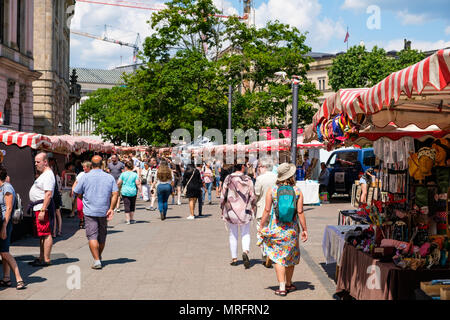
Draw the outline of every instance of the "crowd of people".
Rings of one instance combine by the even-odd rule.
[[[45,268],[51,265],[52,238],[62,234],[61,201],[60,187],[71,179],[73,203],[72,217],[78,214],[81,228],[85,230],[93,260],[92,269],[102,269],[102,253],[105,248],[108,222],[119,210],[123,202],[126,224],[134,224],[137,197],[150,204],[146,210],[155,211],[157,203],[161,220],[166,220],[169,200],[172,195],[172,205],[181,205],[181,197],[185,197],[189,204],[188,220],[196,220],[195,210],[198,201],[198,216],[203,216],[202,209],[206,202],[213,205],[213,187],[220,202],[221,216],[229,233],[229,244],[231,255],[231,266],[238,266],[238,254],[239,228],[242,245],[242,258],[245,269],[250,268],[250,222],[256,219],[257,233],[256,243],[261,249],[262,260],[265,267],[272,268],[274,263],[279,286],[275,293],[281,297],[296,289],[292,282],[294,267],[300,261],[299,240],[306,241],[308,237],[305,217],[303,213],[303,195],[296,185],[296,165],[285,163],[275,166],[271,157],[250,160],[246,158],[244,163],[228,164],[215,160],[187,164],[164,157],[154,155],[141,158],[134,153],[119,155],[113,154],[108,160],[97,155],[77,165],[67,164],[60,177],[55,172],[54,164],[45,152],[41,152],[34,157],[37,177],[29,193],[30,203],[28,209],[33,217],[35,234],[40,240],[40,256],[29,264]],[[0,286],[11,286],[10,271],[14,272],[18,289],[27,288],[14,259],[9,253],[11,229],[11,214],[16,200],[13,186],[7,180],[7,172],[3,167],[0,171],[0,205],[2,212],[2,223],[0,249],[3,262],[3,278],[0,282]],[[77,166],[82,168],[75,176]]]

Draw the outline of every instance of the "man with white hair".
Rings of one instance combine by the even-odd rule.
[[[257,200],[256,208],[257,206],[256,218],[257,230],[261,229],[260,228],[260,224],[261,220],[265,207],[265,202],[267,191],[271,190],[272,187],[275,186],[277,179],[277,175],[273,171],[273,160],[269,157],[264,157],[258,161],[258,175],[256,179],[255,188],[255,193]],[[270,269],[271,266],[270,259],[267,265],[263,249],[261,249],[263,261],[263,265]]]

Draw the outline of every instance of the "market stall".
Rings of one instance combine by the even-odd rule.
[[[370,227],[346,242],[342,252],[341,263],[337,284],[337,294],[348,294],[357,299],[414,299],[414,290],[419,288],[422,281],[450,278],[450,269],[448,261],[450,231],[448,221],[450,190],[450,139],[450,49],[439,51],[420,62],[390,75],[371,88],[341,90],[328,98],[314,117],[313,123],[306,131],[307,139],[317,138],[331,149],[344,145],[372,143],[379,167],[364,178],[369,188],[366,197],[356,204],[358,208],[357,213],[371,222]]]
[[[20,195],[23,204],[26,205],[29,201],[29,190],[33,183],[35,178],[34,156],[38,148],[47,147],[51,145],[49,138],[40,134],[13,131],[11,130],[0,130],[0,148],[2,151],[0,157],[1,163],[7,170],[11,182],[15,189],[16,193]],[[14,226],[12,234],[12,242],[27,234],[32,234],[31,223],[31,218],[25,214],[24,220],[18,224]]]

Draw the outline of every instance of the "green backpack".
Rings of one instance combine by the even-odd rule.
[[[287,223],[293,221],[297,210],[296,206],[297,206],[296,196],[295,189],[291,186],[280,186],[277,191],[277,202],[274,208],[275,213],[278,220],[279,221]]]

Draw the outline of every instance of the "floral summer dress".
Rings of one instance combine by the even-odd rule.
[[[298,264],[300,260],[299,239],[299,234],[298,215],[295,214],[293,221],[288,223],[278,221],[276,216],[273,211],[273,206],[272,204],[271,217],[268,226],[263,228],[261,231],[261,238],[258,239],[257,246],[263,246],[265,255],[271,259],[275,263],[286,267]],[[276,204],[278,186],[272,187],[272,198],[273,204]],[[301,192],[298,187],[294,186],[297,201]]]

